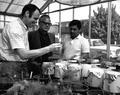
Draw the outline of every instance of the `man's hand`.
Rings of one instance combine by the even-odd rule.
[[[59,50],[62,48],[62,44],[58,43],[54,43],[49,46],[50,50],[50,51],[54,51]]]

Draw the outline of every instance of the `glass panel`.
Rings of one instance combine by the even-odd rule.
[[[0,0],[2,2],[11,2],[13,0]]]
[[[19,5],[24,5],[28,3],[29,3],[30,0],[13,0],[14,5],[15,4],[19,4],[17,5],[21,4]]]
[[[98,11],[98,7],[99,7],[103,6],[105,9],[108,8],[108,3],[102,3],[100,4],[92,5],[91,10],[92,13],[91,14],[93,17],[94,13],[93,11],[97,11],[96,12]]]
[[[0,15],[0,21],[4,21],[4,16],[2,15]]]
[[[73,19],[73,9],[68,10],[62,11],[61,12],[61,22],[70,21]]]
[[[112,23],[111,27],[112,31],[112,35],[111,39],[115,41],[113,43],[111,40],[111,43],[119,46],[120,44],[120,0],[116,0],[118,1],[113,1],[112,4],[113,8],[114,8],[116,9],[113,9],[112,14]],[[113,24],[113,22],[114,22],[114,23]],[[114,34],[114,35],[113,36],[113,34]]]
[[[89,7],[87,6],[88,7],[83,7],[75,8],[74,11],[75,9],[74,14],[74,19],[82,20],[85,19],[89,19]]]
[[[91,24],[91,38],[94,39],[101,39],[106,45],[107,43],[107,33],[108,29],[107,31],[108,25],[108,14],[107,16],[108,12],[107,10],[108,8],[108,3],[100,3],[102,4],[98,4],[91,6],[91,13],[92,17]]]
[[[65,5],[61,4],[61,9],[63,9],[68,8],[73,6]]]
[[[50,9],[50,13],[52,11],[59,10],[59,3],[51,3],[49,7]]]
[[[59,12],[54,12],[56,13],[51,13],[49,14],[51,19],[52,24],[58,24],[59,20]]]
[[[21,14],[23,6],[13,5],[11,5],[7,12],[10,13],[17,14]]]
[[[43,13],[48,12],[48,7],[42,12]]]
[[[31,3],[36,5],[40,8],[45,4],[46,0],[33,0]]]
[[[8,5],[8,3],[1,3],[0,1],[0,11],[4,12]]]
[[[4,26],[4,22],[0,22],[0,29],[3,29]],[[0,30],[0,32],[1,32],[1,31]]]
[[[0,15],[0,28],[1,30],[4,26],[4,16],[2,15]],[[1,32],[1,31],[0,30],[0,32]]]
[[[113,5],[117,7],[115,9],[116,11],[120,16],[120,0],[116,1],[113,1],[112,4]]]
[[[64,4],[75,5],[84,5],[94,3],[98,2],[100,0],[56,0],[59,2]]]

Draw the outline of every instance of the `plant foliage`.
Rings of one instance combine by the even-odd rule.
[[[103,43],[107,43],[107,35],[108,19],[108,8],[104,8],[101,4],[101,7],[99,7],[98,6],[97,11],[94,11],[93,9],[94,16],[91,17],[91,38],[97,39],[101,39],[105,42]],[[120,37],[120,18],[119,14],[115,11],[116,8],[117,7],[112,5],[111,10],[111,41],[112,45],[116,40],[118,44],[119,43],[120,43],[119,41]],[[84,32],[83,34],[88,36],[89,32],[88,34],[89,21],[87,20],[86,22],[85,20],[83,26],[82,31]]]

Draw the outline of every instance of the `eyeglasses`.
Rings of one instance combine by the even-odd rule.
[[[51,26],[52,24],[52,23],[41,21],[43,23],[46,25],[47,25]]]

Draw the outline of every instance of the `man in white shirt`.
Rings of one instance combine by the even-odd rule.
[[[65,59],[69,59],[67,60],[72,59],[74,59],[80,61],[81,59],[85,59],[89,57],[90,47],[88,40],[89,39],[87,39],[80,35],[82,34],[80,32],[81,28],[81,22],[78,20],[74,20],[69,23],[70,36],[69,40],[65,43],[64,48],[64,55]]]
[[[55,76],[58,78],[60,78],[60,79],[67,75],[67,77],[70,76],[66,73],[67,69],[69,72],[68,66],[70,66],[69,62],[71,62],[70,60],[72,60],[72,62],[76,62],[76,61],[81,62],[83,58],[84,59],[87,59],[89,57],[90,47],[88,40],[89,39],[87,39],[82,36],[81,35],[81,22],[78,20],[74,20],[69,23],[69,27],[70,35],[68,34],[64,34],[63,41],[62,39],[63,45],[63,59],[68,60],[68,62],[64,63],[65,62],[60,62],[56,64],[57,66],[55,67],[57,67]],[[74,69],[72,70],[74,70],[78,68],[81,69],[81,66],[79,65],[74,64],[71,66],[76,66],[72,68]]]
[[[61,45],[57,43],[53,44],[50,45],[43,48],[33,50],[29,50],[28,37],[28,27],[30,27],[36,24],[38,19],[40,15],[40,11],[38,7],[32,4],[28,4],[26,5],[25,5],[20,16],[21,17],[16,20],[11,22],[5,26],[5,29],[4,27],[1,37],[2,35],[2,47],[0,49],[0,58],[1,60],[12,61],[26,61],[30,58],[34,58],[45,54],[49,52],[53,51],[59,48]]]

